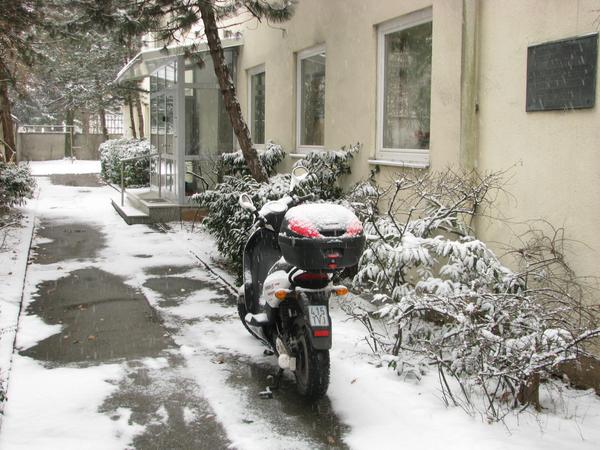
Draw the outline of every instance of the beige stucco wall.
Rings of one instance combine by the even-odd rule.
[[[600,250],[600,210],[595,203],[600,194],[600,114],[597,109],[562,112],[525,113],[527,45],[598,31],[600,0],[302,0],[292,20],[278,27],[252,23],[242,26],[245,42],[238,61],[238,91],[243,112],[247,114],[247,70],[264,63],[266,71],[266,137],[280,143],[289,152],[295,152],[295,122],[296,52],[325,43],[327,60],[325,112],[325,149],[360,141],[364,148],[353,164],[353,175],[347,180],[348,184],[367,176],[372,166],[367,161],[375,157],[377,90],[377,25],[417,10],[433,6],[433,31],[430,168],[440,169],[461,164],[484,171],[509,169],[507,191],[512,195],[499,198],[495,213],[514,222],[543,219],[566,229],[568,237],[587,245],[570,244],[571,262],[580,274],[600,275],[597,262]],[[484,240],[505,242],[511,239],[507,226],[481,221],[478,230]],[[401,169],[379,166],[378,182],[386,183]],[[466,126],[476,103],[480,106],[472,127]],[[471,45],[476,47],[476,61],[471,60]]]
[[[358,142],[363,143],[363,149],[353,164],[353,175],[346,181],[350,183],[366,177],[374,166],[369,166],[368,160],[375,158],[377,87],[377,25],[427,7],[433,7],[433,25],[431,142],[430,157],[433,168],[458,163],[460,143],[461,41],[462,29],[462,0],[301,0],[293,18],[280,26],[250,23],[242,27],[245,43],[238,62],[238,91],[243,111],[247,116],[247,70],[264,63],[266,74],[266,138],[281,144],[287,152],[295,152],[296,105],[295,98],[297,52],[324,43],[326,48],[325,148],[332,149]],[[397,168],[382,167],[380,181],[385,181]]]
[[[501,1],[481,1],[479,83],[479,169],[484,170],[510,169],[507,188],[513,198],[502,196],[496,206],[499,214],[516,222],[532,219],[543,219],[566,229],[566,237],[580,242],[569,242],[569,259],[579,275],[600,275],[600,210],[598,201],[600,194],[600,104],[592,109],[567,111],[525,112],[527,47],[532,44],[575,36],[598,31],[600,0],[505,0]],[[496,224],[492,226],[480,226],[480,234],[485,240],[506,242],[511,236],[509,228]],[[511,225],[513,229],[522,229],[522,225]]]

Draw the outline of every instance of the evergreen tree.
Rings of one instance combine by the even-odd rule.
[[[2,134],[2,139],[0,147],[4,147],[4,152],[0,152],[0,160],[4,155],[7,161],[13,160],[16,156],[15,149],[14,126],[11,110],[11,103],[8,89],[16,87],[18,78],[25,76],[25,68],[31,65],[36,55],[33,40],[33,31],[40,20],[40,11],[41,5],[38,0],[3,0],[0,4],[0,123]]]
[[[86,21],[103,24],[108,27],[118,27],[126,35],[142,30],[155,33],[158,39],[166,43],[172,42],[190,30],[192,26],[199,23],[203,24],[203,31],[197,35],[206,39],[228,115],[241,150],[252,177],[258,181],[267,181],[267,175],[258,158],[256,150],[253,146],[249,130],[243,117],[230,71],[227,67],[218,31],[225,27],[224,22],[234,17],[279,23],[288,20],[294,12],[295,0],[145,0],[135,2],[124,0],[116,0],[109,2],[98,0],[79,0],[78,5],[87,9]],[[194,45],[189,52],[194,53]]]

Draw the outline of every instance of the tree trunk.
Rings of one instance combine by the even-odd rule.
[[[243,118],[240,105],[237,99],[235,87],[232,80],[230,72],[226,64],[213,8],[213,1],[198,0],[197,4],[201,13],[203,23],[205,28],[205,32],[215,72],[229,117],[231,123],[241,149],[242,153],[250,172],[254,179],[260,182],[266,182],[268,179],[267,175],[258,158],[256,149],[253,147],[248,127]]]
[[[99,115],[100,120],[101,132],[103,136],[103,141],[107,141],[109,138],[108,132],[106,124],[106,113],[104,108],[101,108],[98,113]]]
[[[528,378],[519,388],[517,399],[521,405],[532,405],[537,411],[541,410],[539,395],[540,377],[539,373],[532,373]]]
[[[64,157],[73,157],[73,147],[72,149],[73,138],[74,111],[69,109],[65,113],[65,119],[64,119],[66,127],[64,130]]]
[[[90,113],[86,111],[82,111],[81,119],[82,121],[82,132],[84,135],[88,135],[90,131]]]
[[[145,138],[144,127],[144,123],[143,112],[140,97],[140,93],[136,91],[134,96],[135,106],[137,111],[138,121],[138,130],[139,130],[138,134],[140,139],[144,139]]]
[[[136,131],[134,114],[132,96],[130,92],[127,96],[127,107],[129,111],[130,122],[130,126],[132,137],[137,140],[137,135]]]
[[[2,141],[0,145],[4,147],[4,151],[5,161],[14,161],[16,158],[16,152],[14,130],[14,123],[12,117],[10,100],[8,94],[8,77],[5,73],[0,73],[0,119],[2,130]]]

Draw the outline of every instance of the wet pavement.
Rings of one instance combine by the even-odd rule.
[[[53,281],[47,281],[40,284],[37,299],[28,306],[27,312],[39,315],[48,324],[63,324],[62,331],[45,339],[21,354],[47,361],[72,362],[83,361],[100,363],[119,358],[157,356],[165,349],[173,344],[162,324],[159,316],[140,292],[126,285],[121,278],[95,268],[73,271],[69,276]]]
[[[62,324],[62,330],[21,351],[21,355],[35,359],[48,367],[87,367],[109,363],[123,364],[125,376],[115,381],[116,389],[100,406],[99,412],[118,422],[124,409],[130,411],[129,423],[144,427],[129,444],[136,449],[206,449],[235,448],[236,436],[228,436],[222,420],[210,406],[220,401],[203,396],[206,386],[226,390],[246,406],[241,425],[249,430],[266,430],[273,435],[263,448],[346,448],[342,440],[347,428],[335,414],[327,397],[314,404],[296,394],[293,376],[284,378],[280,389],[271,400],[261,400],[259,394],[267,385],[267,377],[277,372],[274,358],[250,358],[225,345],[213,348],[202,343],[214,341],[219,326],[228,327],[243,339],[248,338],[235,309],[236,299],[220,283],[189,259],[189,265],[149,265],[158,259],[153,247],[141,248],[129,255],[137,281],[122,275],[117,265],[103,263],[104,253],[119,230],[90,221],[70,220],[65,216],[38,216],[31,270],[38,273],[60,269],[76,262],[75,270],[38,282],[24,313],[37,316],[49,325]],[[95,175],[51,176],[50,181],[55,186],[94,188],[101,185]],[[170,239],[162,227],[136,226],[137,235],[163,244]],[[191,367],[216,368],[210,373],[211,380],[195,372]],[[299,443],[291,445],[277,443],[280,437]],[[115,214],[107,203],[106,214]],[[78,195],[86,195],[85,190],[77,190]]]

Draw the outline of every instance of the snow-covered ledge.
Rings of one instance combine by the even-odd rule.
[[[385,166],[396,167],[412,168],[421,169],[427,169],[429,166],[429,162],[409,162],[395,161],[376,159],[369,159],[368,161],[369,165]]]

